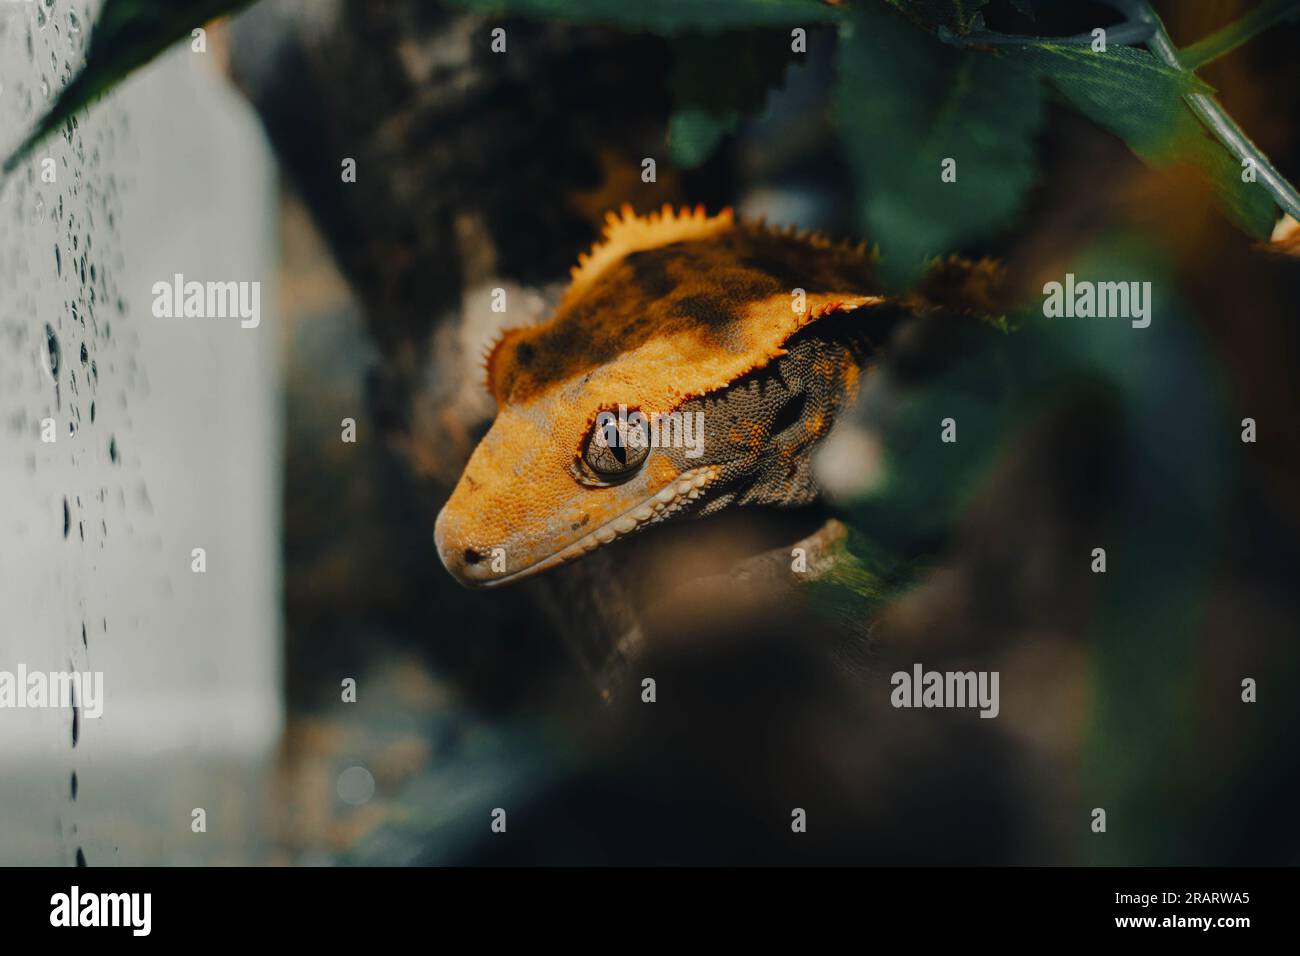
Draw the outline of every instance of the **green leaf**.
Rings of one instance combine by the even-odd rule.
[[[1015,443],[1030,419],[1048,405],[1058,376],[1064,378],[1072,368],[1070,357],[1060,355],[1052,338],[1019,332],[1007,335],[972,320],[954,319],[944,334],[946,344],[931,376],[909,393],[882,433],[885,447],[885,478],[871,493],[851,507],[852,526],[870,534],[878,547],[911,560],[940,551],[971,500],[984,486],[993,467]],[[959,424],[958,442],[940,442],[941,423],[951,416]]]
[[[988,0],[889,0],[887,1],[914,22],[932,32],[942,26],[959,34],[965,34],[971,31],[974,27],[981,8],[987,4]]]
[[[668,135],[670,159],[678,168],[692,168],[705,162],[726,136],[735,131],[742,115],[736,111],[725,111],[717,113],[698,108],[688,107],[674,111],[670,119]]]
[[[3,174],[10,174],[43,138],[66,121],[78,110],[89,105],[137,68],[147,63],[173,43],[208,21],[246,6],[252,0],[106,0],[93,29],[85,63],[81,71],[61,92],[50,110],[4,163]]]
[[[1190,73],[1165,66],[1150,53],[1129,46],[1115,46],[1100,54],[1084,46],[1039,43],[1023,47],[1022,60],[1053,82],[1078,109],[1121,134],[1136,149],[1161,149],[1167,138],[1175,114],[1187,112],[1182,100],[1184,94],[1213,92],[1213,88]]]
[[[1075,273],[1081,281],[1152,281],[1161,292],[1150,328],[1135,331],[1128,321],[1104,319],[1047,319],[1042,314],[1042,299],[1036,295],[1011,317],[1016,331],[1007,334],[974,319],[953,316],[935,340],[943,343],[926,361],[925,379],[913,382],[883,426],[885,478],[860,500],[848,505],[852,526],[869,534],[876,546],[911,561],[938,550],[1004,457],[1055,408],[1087,397],[1123,414],[1144,408],[1154,391],[1176,389],[1178,378],[1165,377],[1159,369],[1184,358],[1161,348],[1194,335],[1195,324],[1176,299],[1171,266],[1145,238],[1113,233],[1060,269]],[[950,416],[959,425],[956,443],[941,442],[941,422]],[[1161,404],[1156,412],[1176,418],[1176,408]]]
[[[763,26],[808,25],[842,18],[845,12],[818,0],[448,0],[451,4],[491,15],[507,15],[600,24],[667,34],[705,30],[721,30]]]
[[[673,61],[668,83],[676,106],[669,128],[670,155],[675,165],[688,168],[706,160],[724,136],[734,131],[744,116],[756,113],[762,108],[771,89],[781,84],[788,64],[799,56],[791,50],[791,38],[783,31],[736,32],[717,35],[686,34],[673,39]]]
[[[1228,215],[1249,234],[1260,239],[1267,237],[1276,218],[1276,206],[1262,184],[1241,182],[1242,169],[1233,156],[1207,132],[1183,99],[1188,94],[1211,94],[1213,89],[1188,72],[1167,67],[1147,52],[1127,47],[1112,47],[1102,54],[1085,47],[1043,44],[1025,48],[1024,62],[1049,80],[1067,101],[1090,119],[1121,137],[1138,156],[1157,169],[1190,164],[1209,182]]]
[[[1295,21],[1300,18],[1300,0],[1265,0],[1256,7],[1213,34],[1180,51],[1177,59],[1186,70],[1194,70],[1230,52],[1265,30],[1284,20]]]
[[[881,248],[881,276],[899,286],[915,278],[929,258],[953,252],[962,245],[991,235],[1011,222],[1036,171],[1035,139],[1043,118],[1041,84],[1012,58],[950,48],[888,13],[863,13],[841,39],[835,113],[854,176],[863,230]],[[941,182],[943,160],[956,160],[956,182]]]

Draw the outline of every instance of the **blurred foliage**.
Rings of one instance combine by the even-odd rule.
[[[1013,60],[947,47],[887,12],[864,12],[841,29],[835,114],[855,178],[863,232],[880,244],[883,276],[901,286],[914,278],[926,260],[996,231],[1011,223],[1036,172],[1035,142],[1042,120],[1041,90],[1032,73]],[[942,162],[955,159],[955,182],[940,182]]]
[[[1150,327],[1136,333],[1125,319],[1046,319],[1034,308],[1013,317],[1017,331],[1004,335],[983,325],[953,330],[949,360],[916,389],[883,432],[887,476],[880,488],[850,506],[852,563],[824,583],[829,612],[838,617],[858,599],[860,608],[874,609],[912,583],[921,567],[911,556],[940,551],[974,498],[987,495],[991,481],[1036,423],[1073,402],[1084,401],[1106,442],[1104,489],[1098,489],[1109,574],[1088,575],[1088,555],[1080,555],[1079,574],[1100,586],[1087,634],[1090,647],[1089,725],[1080,820],[1092,806],[1103,806],[1123,838],[1087,844],[1095,863],[1205,862],[1175,836],[1198,829],[1201,807],[1188,797],[1204,788],[1196,737],[1187,726],[1187,714],[1195,712],[1206,596],[1225,533],[1236,446],[1221,381],[1202,334],[1178,295],[1171,267],[1153,254],[1148,240],[1121,234],[1104,239],[1072,263],[1078,281],[1150,280],[1160,303]],[[1025,519],[1015,498],[997,502],[1000,523],[1013,527]],[[958,423],[958,441],[940,443],[941,420],[951,417]],[[1135,822],[1178,815],[1178,825],[1147,829]],[[1249,828],[1249,816],[1217,825]]]
[[[703,162],[744,117],[759,113],[793,57],[790,30],[832,23],[838,29],[838,88],[832,110],[852,172],[862,231],[879,245],[885,279],[899,287],[919,276],[927,260],[993,236],[1010,224],[1036,174],[1035,140],[1042,122],[1044,86],[1049,86],[1074,108],[1125,140],[1138,155],[1155,166],[1190,164],[1209,180],[1233,222],[1257,239],[1267,235],[1277,212],[1266,183],[1242,183],[1240,159],[1210,135],[1188,105],[1187,96],[1213,92],[1180,63],[1166,65],[1146,51],[1117,43],[1098,53],[1085,42],[992,34],[983,28],[984,0],[866,0],[832,4],[814,0],[662,0],[641,5],[616,0],[447,0],[484,14],[550,18],[653,32],[676,38],[670,87],[678,105],[667,135],[671,159],[684,167]],[[133,70],[202,23],[245,6],[251,0],[106,0],[94,29],[85,67],[4,166],[11,172],[43,138]],[[1188,62],[1200,65],[1300,9],[1296,0],[1273,0],[1194,46]],[[957,181],[940,182],[941,162],[947,157],[957,160]],[[1032,3],[1018,0],[1014,8],[1032,18]],[[1146,3],[1136,0],[1128,7],[1149,14]]]
[[[754,114],[762,108],[769,89],[780,85],[789,64],[796,59],[787,33],[777,30],[728,32],[713,37],[693,32],[672,39],[673,58],[669,84],[676,108],[671,120],[668,140],[672,162],[686,168],[698,165],[711,155],[725,136],[735,131],[744,116]]]
[[[810,25],[839,18],[841,11],[818,0],[666,0],[638,3],[623,0],[450,0],[451,4],[493,15],[510,15],[609,25],[634,30],[644,30],[668,35],[696,31],[713,31],[787,25]]]
[[[945,28],[960,34],[968,34],[983,26],[982,10],[990,0],[884,0],[923,28],[931,30]],[[1031,0],[1010,0],[1013,7],[1021,14],[1032,19],[1035,12]]]

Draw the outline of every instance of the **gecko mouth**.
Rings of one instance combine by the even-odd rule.
[[[697,502],[705,488],[718,479],[722,471],[717,466],[708,465],[686,471],[662,489],[574,541],[521,569],[496,577],[464,581],[474,587],[491,588],[514,582],[569,562],[685,510]]]

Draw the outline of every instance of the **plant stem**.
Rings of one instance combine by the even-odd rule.
[[[1238,160],[1250,159],[1254,165],[1258,182],[1265,186],[1279,206],[1293,217],[1300,218],[1300,195],[1211,95],[1198,93],[1183,95],[1190,108],[1201,121]],[[1180,60],[1178,52],[1148,0],[1103,0],[1109,5],[1123,12],[1130,21],[1152,25],[1154,30],[1147,44],[1152,53],[1169,67],[1188,72]]]
[[[1266,29],[1285,19],[1294,19],[1300,15],[1300,0],[1265,0],[1259,6],[1216,32],[1179,51],[1178,60],[1184,69],[1195,70],[1235,49]]]

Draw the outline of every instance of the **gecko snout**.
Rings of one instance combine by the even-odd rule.
[[[448,509],[444,507],[437,516],[434,529],[434,542],[440,559],[447,571],[462,584],[471,587],[481,586],[494,576],[490,567],[490,554],[469,542],[454,518],[449,515]]]

